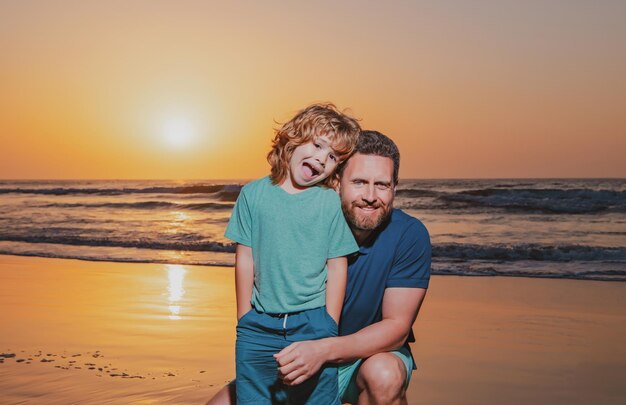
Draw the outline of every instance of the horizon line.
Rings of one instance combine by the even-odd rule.
[[[253,178],[164,178],[0,178],[0,181],[252,181],[262,177],[257,177]],[[626,177],[619,177],[614,177],[432,177],[428,178],[412,177],[404,178],[400,177],[399,181],[426,180],[626,180]]]

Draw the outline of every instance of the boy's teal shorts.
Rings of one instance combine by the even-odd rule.
[[[319,372],[304,382],[295,386],[285,386],[279,378],[277,363],[273,355],[295,342],[337,336],[339,330],[337,325],[324,306],[290,314],[273,314],[263,313],[253,309],[241,317],[236,328],[236,385],[237,405],[248,405],[285,403],[303,405],[340,405],[337,380],[337,366],[330,364],[323,366]]]
[[[338,369],[338,379],[339,393],[342,399],[342,402],[347,402],[353,404],[357,404],[359,391],[356,384],[356,378],[363,359],[360,359],[350,363],[341,364]],[[409,351],[405,346],[395,351],[389,352],[399,357],[405,365],[406,371],[405,388],[408,386],[413,368],[414,364],[413,359]]]

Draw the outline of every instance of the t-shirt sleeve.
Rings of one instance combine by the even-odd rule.
[[[400,287],[415,288],[428,288],[430,276],[431,264],[431,245],[428,232],[421,222],[416,222],[408,227],[402,236],[396,250],[396,255],[386,284],[386,288]]]
[[[247,246],[251,246],[251,234],[252,218],[246,188],[243,188],[237,199],[225,232],[225,237],[237,243]]]
[[[358,246],[344,216],[339,199],[337,197],[336,202],[333,206],[332,218],[329,235],[329,246],[327,258],[333,258],[345,256],[358,251]]]

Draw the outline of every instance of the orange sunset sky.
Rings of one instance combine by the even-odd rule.
[[[0,179],[249,179],[267,174],[266,156],[275,120],[281,122],[312,101],[331,101],[360,118],[363,127],[382,131],[394,139],[402,150],[402,178],[545,177],[626,177],[626,1],[505,1],[327,1],[305,2],[271,1],[0,1]]]

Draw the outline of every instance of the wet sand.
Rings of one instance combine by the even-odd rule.
[[[202,404],[234,374],[234,333],[235,319],[233,268],[95,262],[0,255],[0,403],[23,404]],[[508,278],[434,277],[415,329],[418,341],[413,347],[419,365],[409,389],[409,404],[619,404],[626,399],[623,377],[626,373],[626,283]]]

